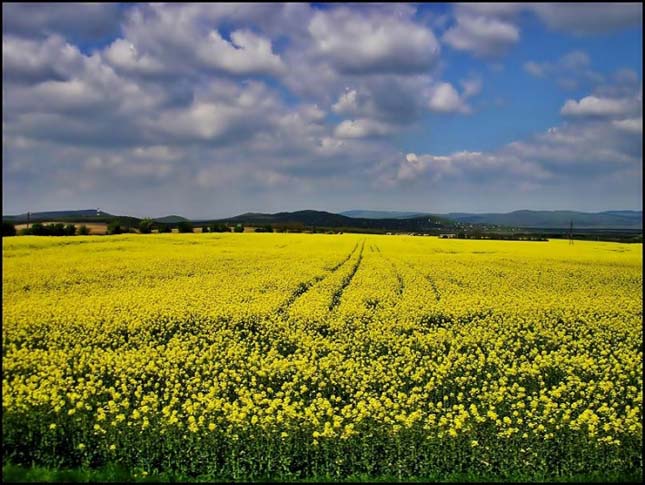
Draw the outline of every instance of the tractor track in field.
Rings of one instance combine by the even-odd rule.
[[[363,240],[360,250],[359,255],[355,264],[351,271],[343,281],[341,285],[337,291],[333,294],[331,302],[329,307],[329,311],[332,312],[340,303],[341,298],[344,291],[351,282],[359,267],[362,261],[364,248],[365,244],[365,240]]]
[[[387,257],[382,254],[379,249],[380,256],[390,264],[398,282],[397,293],[400,297],[403,293],[405,288],[404,280],[401,274],[397,268],[395,263]]]
[[[438,303],[441,299],[441,294],[437,287],[435,282],[431,275],[425,274],[408,262],[406,262],[407,266],[411,268],[414,271],[420,274],[428,281],[431,286],[434,293],[435,298]]]
[[[357,242],[349,254],[336,264],[330,268],[326,274],[317,276],[308,281],[299,283],[299,284],[286,301],[278,308],[276,312],[279,316],[283,317],[287,314],[289,309],[295,302],[299,298],[307,292],[315,285],[333,274],[349,261],[356,251],[359,243]]]
[[[358,247],[358,241],[353,248],[347,256],[338,263],[329,269],[332,273],[339,269],[342,266],[349,260],[354,253]]]

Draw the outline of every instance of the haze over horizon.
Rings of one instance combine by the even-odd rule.
[[[415,212],[509,212],[522,209],[597,212],[609,210],[642,210],[642,4],[345,4],[125,4],[3,4],[3,214],[98,207],[109,213],[157,217],[175,213],[192,219],[226,217],[248,212],[381,210]]]

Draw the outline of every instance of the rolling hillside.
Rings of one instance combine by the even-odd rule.
[[[222,219],[212,222],[229,223],[256,224],[287,225],[298,226],[303,229],[324,228],[343,230],[356,229],[370,231],[394,231],[417,232],[428,232],[457,227],[454,222],[438,216],[427,216],[404,219],[388,218],[382,219],[354,218],[339,214],[322,211],[306,210],[293,212],[282,212],[274,214],[254,213],[248,213],[226,219]]]
[[[450,213],[441,215],[461,223],[490,224],[528,228],[568,228],[572,220],[575,228],[606,228],[637,229],[642,228],[642,211],[610,211],[595,213],[589,213],[573,211],[543,211],[521,210],[508,213],[486,213],[482,214],[462,213]]]
[[[620,229],[637,229],[642,228],[642,211],[607,211],[595,213],[590,213],[575,211],[547,211],[520,210],[507,213],[468,213],[456,212],[441,214],[433,214],[433,216],[466,224],[479,224],[526,228],[568,228],[572,220],[575,228]],[[351,210],[340,213],[346,216],[373,219],[393,218],[404,219],[428,216],[432,214],[422,212]]]
[[[166,216],[158,218],[152,219],[156,222],[170,224],[182,222],[187,221],[189,221],[189,219],[176,215],[168,215],[170,216]]]
[[[102,217],[111,218],[115,217],[114,215],[95,209],[88,209],[84,210],[65,210],[57,211],[35,212],[29,214],[25,213],[16,215],[3,215],[3,220],[11,222],[26,222],[29,218],[32,222],[41,221],[66,220],[76,219],[81,220],[91,218],[93,219]]]
[[[444,214],[433,214],[416,212],[353,210],[338,214],[324,211],[304,210],[292,212],[281,212],[273,214],[261,213],[247,213],[223,219],[193,220],[194,224],[225,223],[232,224],[281,226],[304,230],[323,229],[346,231],[387,232],[412,232],[435,233],[444,230],[453,230],[466,226],[473,225],[482,230],[495,230],[503,228],[519,228],[529,230],[564,230],[569,228],[570,220],[574,225],[574,230],[642,230],[642,211],[607,211],[596,213],[588,213],[573,211],[542,211],[522,210],[506,213],[466,213],[456,212]],[[30,222],[97,222],[108,223],[116,219],[125,225],[137,225],[141,219],[135,217],[115,215],[93,209],[79,210],[36,212],[30,214]],[[153,219],[157,222],[173,226],[189,219],[176,214]],[[17,224],[27,223],[27,213],[3,216],[3,220]]]
[[[362,210],[350,210],[348,211],[340,212],[341,215],[354,218],[375,219],[404,219],[424,216],[430,214],[423,212],[388,211]]]

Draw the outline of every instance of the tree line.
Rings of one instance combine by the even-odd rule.
[[[90,234],[89,228],[84,224],[77,228],[75,224],[68,224],[58,223],[50,224],[34,223],[29,227],[18,230],[12,222],[2,221],[2,237],[21,235],[50,236],[63,236],[86,235]],[[157,222],[149,218],[145,218],[135,227],[128,223],[115,219],[107,225],[107,234],[112,235],[136,232],[143,234],[150,234],[156,229],[158,233],[171,233],[173,225]],[[241,223],[234,226],[217,223],[201,227],[203,233],[244,232],[244,227]],[[191,233],[196,229],[190,221],[181,221],[175,225],[180,233]],[[271,226],[256,228],[256,232],[273,232]]]
[[[29,227],[16,230],[14,224],[3,221],[2,226],[2,236],[30,235],[43,236],[63,236],[84,235],[89,235],[90,231],[86,225],[82,225],[78,228],[73,224],[68,224],[58,223],[50,224],[34,223]]]

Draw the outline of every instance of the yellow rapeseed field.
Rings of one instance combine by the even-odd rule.
[[[491,476],[552,478],[587,473],[642,473],[642,245],[554,240],[547,242],[474,241],[402,236],[225,233],[60,237],[3,238],[3,449],[12,462],[59,467],[92,466],[114,463],[151,473],[167,470],[235,479],[366,476],[420,477],[462,472]]]

